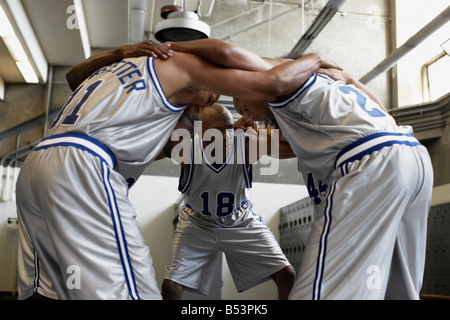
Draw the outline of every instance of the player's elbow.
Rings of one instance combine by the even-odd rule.
[[[243,65],[243,60],[246,56],[243,56],[240,48],[220,40],[216,40],[216,47],[217,49],[215,53],[217,61],[220,61],[220,65],[226,67],[231,68],[235,68],[237,67],[243,69],[247,69]]]

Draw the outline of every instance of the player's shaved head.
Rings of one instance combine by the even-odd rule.
[[[234,122],[233,117],[230,111],[224,106],[220,104],[214,104],[209,107],[204,109],[201,114],[202,126],[203,131],[214,128],[223,131],[227,129],[233,129]]]

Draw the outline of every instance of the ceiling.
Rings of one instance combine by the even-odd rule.
[[[120,46],[132,42],[133,32],[138,30],[138,38],[147,39],[154,39],[155,25],[163,19],[159,13],[163,6],[175,4],[183,5],[183,1],[165,0],[81,0],[85,17],[90,47],[90,54],[98,50]],[[25,19],[28,19],[44,57],[48,65],[61,66],[71,66],[85,59],[82,41],[82,32],[74,24],[74,0],[0,0],[3,7],[7,7],[11,2],[20,2],[25,12]],[[236,24],[236,18],[258,6],[264,5],[268,1],[260,0],[185,0],[184,4],[187,11],[193,11],[199,9],[200,19],[211,25],[211,37],[226,38],[230,32],[237,33],[245,24]],[[21,74],[3,41],[0,39],[0,76],[6,82],[25,82]],[[130,8],[142,6],[138,12],[142,13],[143,19],[130,29],[129,25]],[[298,6],[301,0],[283,0],[279,1],[270,1],[270,4],[278,4]],[[316,2],[319,9],[323,6],[324,0],[304,1],[310,5]],[[233,25],[234,28],[223,29],[227,25]],[[221,9],[226,5],[226,10]]]

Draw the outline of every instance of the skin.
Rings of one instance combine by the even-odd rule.
[[[162,55],[163,59],[155,59],[155,67],[159,80],[167,98],[172,104],[179,105],[189,104],[197,112],[217,101],[220,94],[231,96],[243,99],[275,101],[293,92],[308,78],[311,73],[321,68],[334,67],[334,63],[317,54],[311,54],[296,60],[274,66],[262,59],[256,59],[257,56],[239,47],[230,45],[223,41],[210,39],[203,39],[202,45],[209,47],[227,57],[224,62],[208,61],[202,56],[186,52],[173,51]],[[156,53],[149,48],[149,42],[144,42],[139,44],[127,46],[97,54],[75,66],[69,71],[66,77],[69,84],[72,89],[76,88],[83,80],[100,67],[120,60],[125,57],[140,56],[144,54],[152,56]],[[158,50],[163,51],[169,47],[161,45]],[[233,55],[241,58],[233,59]],[[216,59],[221,56],[217,54]]]
[[[266,101],[257,101],[235,98],[233,100],[236,111],[244,117],[250,120],[255,121],[274,121],[274,116],[269,106]],[[377,97],[371,90],[356,79],[347,72],[340,70],[332,68],[326,69],[319,69],[318,72],[322,74],[326,75],[333,79],[337,80],[341,80],[349,84],[353,84],[364,92],[375,102],[387,112],[387,111],[380,100]]]
[[[251,71],[257,71],[268,70],[276,66],[287,63],[285,59],[280,59],[262,58],[252,53],[231,44],[217,40],[212,40],[216,46],[211,47],[208,42],[204,39],[195,41],[175,43],[170,43],[171,47],[179,51],[194,53],[215,64],[227,67],[237,67]],[[311,53],[299,59],[305,59],[304,69],[303,71],[305,76],[304,81],[314,72],[324,74],[335,80],[342,80],[348,84],[352,84],[364,92],[374,101],[386,111],[382,103],[374,93],[368,88],[351,75],[343,70],[335,63],[325,58],[326,62],[321,67],[317,68],[312,64],[305,62],[311,57]],[[266,101],[273,101],[268,99],[257,101],[254,99],[247,99],[237,96],[233,96],[236,108],[239,113],[250,120],[255,121],[272,121],[274,118]],[[289,98],[293,92],[277,97],[282,100]]]

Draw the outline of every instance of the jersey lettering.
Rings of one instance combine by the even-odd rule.
[[[327,185],[325,184],[320,180],[317,182],[317,186],[314,178],[315,177],[311,174],[313,173],[308,172],[307,177],[307,190],[310,197],[314,202],[314,205],[318,206],[321,202],[321,199],[323,195],[326,191],[327,189]]]
[[[104,80],[98,80],[93,83],[85,90],[85,94],[83,96],[74,108],[71,114],[67,115],[63,122],[61,123],[64,125],[74,125],[78,119],[79,117],[79,112],[82,107],[91,94],[94,92],[103,81]]]
[[[124,87],[127,94],[134,90],[138,91],[147,89],[147,85],[145,79],[142,79],[142,74],[138,66],[131,62],[132,61],[123,60],[122,61],[112,64],[106,67],[100,69],[93,73],[88,79],[90,79],[95,76],[101,75],[108,72],[113,73]]]
[[[383,117],[387,115],[380,110],[375,108],[371,109],[366,109],[366,97],[357,90],[354,88],[350,86],[339,86],[339,90],[345,94],[349,94],[353,93],[356,95],[358,104],[366,113],[372,117]]]
[[[225,216],[233,212],[234,208],[234,203],[235,197],[233,193],[227,192],[220,192],[217,196],[216,202],[217,204],[216,211],[216,215],[219,217]],[[209,192],[205,190],[200,196],[202,200],[202,214],[209,216],[213,215],[210,213],[209,202]]]

